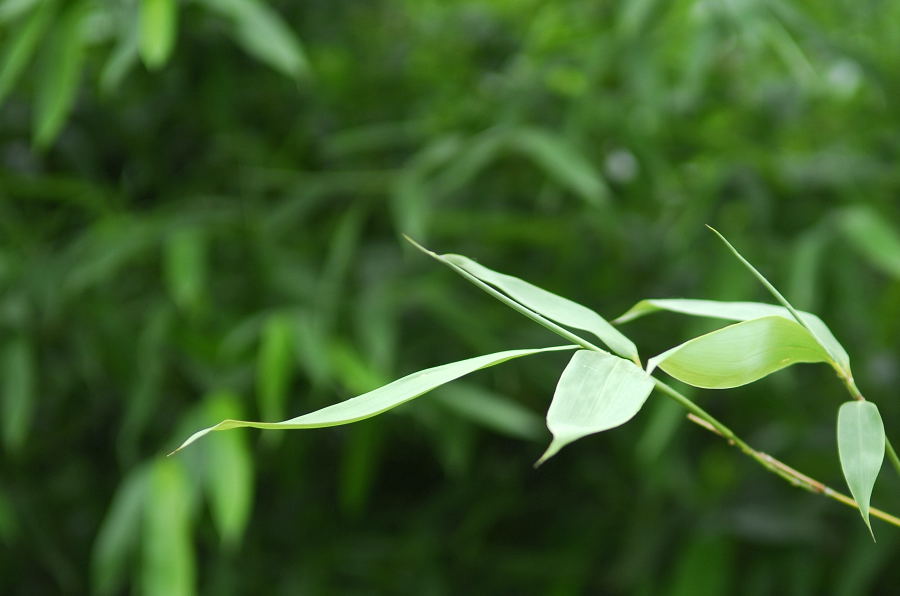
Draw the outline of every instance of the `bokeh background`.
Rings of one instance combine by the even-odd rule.
[[[898,586],[898,530],[876,521],[874,544],[855,511],[787,485],[683,417],[683,412],[656,394],[627,426],[577,442],[539,470],[531,468],[549,438],[541,420],[567,355],[534,356],[478,373],[383,416],[351,426],[312,431],[218,433],[171,459],[164,456],[193,430],[225,417],[277,420],[316,409],[421,368],[504,349],[559,344],[558,340],[404,244],[402,232],[441,252],[458,252],[582,302],[611,319],[645,296],[769,300],[703,225],[715,224],[800,307],[819,313],[849,350],[862,392],[879,403],[890,435],[900,438],[900,202],[900,103],[900,3],[880,1],[658,0],[371,0],[3,0],[0,9],[0,588],[3,594],[625,594],[889,594]],[[753,444],[835,488],[843,488],[833,434],[843,388],[827,367],[805,364],[741,389],[690,393]],[[625,328],[647,357],[717,324],[660,313]],[[900,480],[885,466],[873,503],[897,513]]]

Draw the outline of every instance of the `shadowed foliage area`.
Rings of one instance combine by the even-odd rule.
[[[873,519],[876,544],[854,510],[786,484],[686,417],[678,405],[653,392],[627,425],[580,439],[534,470],[551,437],[544,419],[570,351],[528,356],[466,376],[370,421],[318,430],[221,432],[166,458],[191,433],[225,419],[279,421],[320,409],[419,370],[486,354],[568,343],[498,303],[406,243],[403,233],[440,253],[456,253],[586,305],[611,321],[645,297],[775,302],[704,224],[716,226],[797,308],[819,315],[850,355],[856,384],[879,408],[889,438],[900,442],[900,207],[897,2],[672,1],[200,0],[1,0],[0,13],[0,594],[485,594],[889,594],[900,578],[893,564],[900,530]],[[834,423],[846,391],[828,366],[803,364],[744,387],[712,391],[671,383],[758,449],[845,493]],[[621,326],[646,360],[724,323],[663,312]],[[876,508],[900,512],[900,479],[886,463],[870,500]]]

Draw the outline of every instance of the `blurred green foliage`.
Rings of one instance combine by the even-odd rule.
[[[401,231],[442,250],[463,253],[615,316],[640,297],[764,299],[764,293],[702,227],[714,223],[799,306],[820,314],[850,352],[860,387],[880,404],[889,433],[900,421],[895,389],[900,381],[900,219],[896,90],[900,85],[896,3],[648,0],[527,2],[176,0],[5,0],[0,5],[0,429],[0,593],[211,594],[275,593],[820,594],[889,593],[899,581],[891,560],[899,538],[886,527],[873,545],[855,513],[784,485],[683,420],[681,412],[654,396],[631,426],[578,442],[537,472],[530,467],[548,438],[540,422],[566,355],[512,363],[356,427],[265,436],[243,430],[212,437],[173,459],[163,455],[195,429],[230,415],[274,418],[310,411],[420,368],[502,349],[553,344],[554,338],[402,246]],[[833,486],[840,486],[833,425],[843,388],[821,367],[798,367],[749,388],[692,395],[754,444]],[[703,330],[704,323],[670,316],[630,328],[644,354],[657,353]],[[898,511],[898,480],[885,473],[872,504]]]

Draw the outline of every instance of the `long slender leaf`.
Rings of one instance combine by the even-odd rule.
[[[464,272],[483,282],[495,287],[526,308],[562,325],[587,331],[593,334],[620,356],[637,361],[638,353],[635,344],[594,311],[582,305],[552,293],[518,278],[494,271],[464,256],[452,254],[438,255],[410,240],[415,246],[427,254],[445,263],[455,270]]]
[[[4,99],[16,83],[18,78],[33,56],[38,43],[51,21],[55,11],[55,2],[45,0],[29,17],[26,23],[18,28],[4,45],[0,62],[0,102]]]
[[[101,525],[92,551],[92,581],[94,592],[101,595],[118,593],[126,576],[128,562],[135,553],[141,532],[144,507],[149,485],[149,468],[144,465],[133,470],[127,475],[118,488],[104,520]]]
[[[191,531],[191,511],[192,493],[187,474],[179,460],[162,459],[155,462],[149,473],[149,487],[144,503],[144,512],[142,540],[141,593],[147,596],[192,596],[195,592],[195,565]]]
[[[552,443],[535,465],[539,465],[554,455],[564,446],[585,436],[622,425],[636,415],[653,389],[654,384],[649,374],[630,361],[601,352],[582,350],[575,353],[560,378],[547,417],[547,425],[553,435]]]
[[[647,369],[649,373],[657,366],[675,378],[691,385],[703,388],[723,389],[745,385],[793,364],[805,362],[809,363],[829,361],[829,356],[812,335],[797,323],[780,316],[769,316],[737,323],[687,341],[649,360]]]
[[[839,409],[837,421],[837,437],[840,460],[843,472],[849,488],[858,505],[860,513],[873,538],[874,536],[869,517],[870,500],[874,485],[883,462],[885,450],[885,433],[879,410],[874,403],[866,401],[851,401],[843,404]]]
[[[5,446],[12,452],[18,452],[22,447],[29,431],[34,416],[36,395],[35,387],[37,376],[32,343],[24,336],[12,341],[4,350],[2,368],[3,372],[0,408],[2,415],[2,433]]]
[[[622,315],[613,321],[618,324],[628,322],[654,312],[667,311],[697,316],[742,321],[769,316],[779,316],[794,321],[793,317],[785,307],[769,304],[753,302],[728,302],[708,300],[682,299],[646,299],[638,302]],[[849,370],[849,357],[846,351],[833,335],[831,331],[818,316],[798,310],[800,316],[808,328],[816,337],[838,365]]]
[[[490,367],[520,357],[544,352],[574,349],[576,346],[557,346],[553,347],[504,351],[438,366],[416,372],[372,391],[311,413],[280,422],[258,422],[234,420],[225,420],[214,426],[199,431],[187,439],[177,450],[181,450],[209,432],[244,427],[267,429],[303,429],[329,427],[351,423],[377,415],[422,395],[441,385],[480,369]]]
[[[140,19],[140,41],[139,46],[141,58],[149,69],[157,69],[164,65],[172,53],[177,35],[178,17],[178,0],[141,0]]]

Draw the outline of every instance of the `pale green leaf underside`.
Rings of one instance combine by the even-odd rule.
[[[640,410],[653,388],[654,382],[647,373],[630,361],[602,352],[581,350],[575,353],[560,378],[547,417],[547,425],[553,435],[551,444],[536,465],[540,464],[554,455],[564,446],[585,436],[619,426],[631,419]]]
[[[862,517],[868,528],[872,532],[869,516],[870,498],[883,461],[885,450],[885,433],[879,410],[875,404],[867,401],[854,401],[845,403],[839,408],[837,424],[837,435],[840,463],[850,491],[857,503]]]
[[[639,357],[635,344],[598,314],[587,307],[557,295],[518,278],[494,271],[462,255],[446,254],[438,257],[463,270],[480,280],[495,287],[523,306],[561,325],[591,332],[613,351],[623,357],[634,360]]]
[[[779,316],[794,322],[793,317],[787,308],[771,304],[752,302],[730,302],[707,300],[683,299],[646,299],[637,303],[613,322],[624,323],[655,312],[666,311],[698,316],[738,321],[743,321],[770,316]],[[798,311],[801,318],[836,364],[845,370],[850,371],[849,357],[846,351],[822,320],[814,314]]]
[[[720,389],[736,387],[750,383],[795,363],[828,362],[829,356],[811,334],[803,327],[794,321],[780,316],[768,316],[734,324],[690,340],[651,359],[648,363],[648,373],[657,366],[673,377],[691,385],[703,388]]]
[[[573,349],[577,346],[557,346],[545,348],[512,350],[476,357],[431,368],[416,372],[369,392],[311,413],[280,422],[258,422],[234,420],[225,420],[216,425],[197,432],[186,440],[178,449],[182,449],[208,433],[214,431],[245,427],[265,429],[304,429],[328,427],[351,423],[377,415],[422,395],[441,385],[483,368],[493,366],[515,358],[545,352]]]

